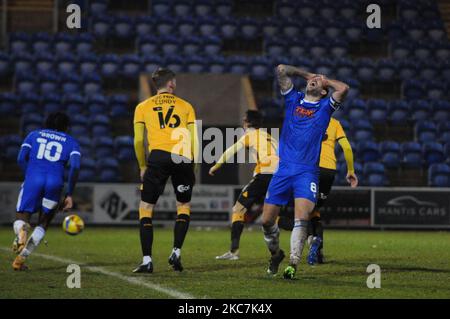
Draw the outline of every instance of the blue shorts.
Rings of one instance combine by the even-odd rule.
[[[64,183],[61,177],[44,173],[37,174],[33,174],[27,175],[20,191],[16,208],[17,212],[23,212],[34,213],[40,211],[42,208],[42,212],[47,214],[57,208],[62,190],[64,186]]]
[[[318,168],[295,164],[288,163],[280,161],[279,167],[273,176],[268,189],[265,200],[265,203],[276,205],[287,205],[292,198],[302,198],[307,199],[314,203],[317,201],[317,193],[319,174]]]

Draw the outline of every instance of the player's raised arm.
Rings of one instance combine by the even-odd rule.
[[[218,169],[232,157],[237,153],[243,148],[245,147],[245,143],[244,140],[245,136],[244,134],[243,138],[239,139],[236,143],[229,147],[221,156],[217,161],[215,165],[209,170],[209,175],[213,176]]]
[[[334,91],[332,94],[332,99],[338,103],[342,103],[345,99],[348,93],[350,87],[345,83],[337,80],[331,79],[329,79],[324,76],[323,75],[324,86],[327,87],[331,87]]]
[[[277,66],[276,71],[278,82],[280,86],[282,92],[286,92],[290,90],[293,86],[293,85],[292,81],[290,77],[293,76],[298,76],[302,77],[306,80],[308,80],[315,76],[315,74],[308,72],[307,71],[300,68],[289,65],[288,65],[281,64]]]

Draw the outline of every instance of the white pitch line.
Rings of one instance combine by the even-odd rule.
[[[64,264],[76,264],[88,270],[89,271],[99,273],[108,276],[116,278],[134,285],[140,286],[163,293],[174,298],[181,299],[195,299],[195,297],[189,294],[178,291],[170,288],[166,288],[154,283],[146,282],[142,281],[142,278],[138,278],[134,277],[126,276],[119,273],[110,271],[105,269],[101,267],[92,266],[88,266],[82,263],[72,260],[55,256],[44,254],[38,253],[34,253],[31,255],[52,261]],[[12,250],[5,247],[0,247],[1,250],[6,251],[10,251]]]

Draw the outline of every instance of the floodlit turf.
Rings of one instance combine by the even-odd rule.
[[[197,298],[450,298],[450,232],[343,231],[326,231],[326,250],[327,264],[314,267],[302,264],[298,276],[298,281],[284,281],[281,276],[269,279],[265,274],[268,257],[262,234],[257,227],[252,231],[244,231],[241,246],[241,259],[237,261],[216,261],[215,256],[226,251],[229,244],[229,232],[225,230],[190,230],[183,251],[182,260],[186,270],[178,274],[169,269],[167,262],[172,242],[172,231],[168,229],[155,229],[154,256],[155,273],[151,275],[133,275],[131,271],[141,259],[138,228],[98,228],[88,227],[83,234],[73,237],[65,234],[58,228],[51,228],[47,234],[48,246],[41,244],[37,253],[73,260],[87,265],[81,267],[81,289],[66,288],[67,264],[37,256],[29,257],[30,270],[26,272],[15,272],[11,269],[12,253],[3,248],[9,248],[13,238],[11,228],[0,228],[0,298],[170,298],[177,294],[183,294]],[[368,289],[366,285],[366,267],[373,262],[381,267],[381,289]],[[290,233],[282,232],[282,247],[287,251]],[[130,279],[151,284],[144,287],[126,280]],[[109,274],[97,272],[87,266],[98,267]],[[168,290],[158,292],[153,288],[157,286]],[[282,264],[281,270],[288,264],[286,259]]]

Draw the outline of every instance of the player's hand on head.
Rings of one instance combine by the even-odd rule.
[[[358,186],[358,180],[357,176],[353,173],[348,173],[346,179],[348,183],[349,183],[352,188],[354,188]]]
[[[67,196],[64,200],[63,212],[64,210],[65,212],[73,208],[73,200],[72,196]]]

